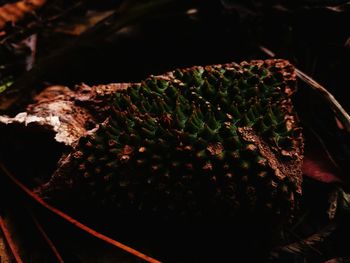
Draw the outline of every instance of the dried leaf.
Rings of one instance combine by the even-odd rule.
[[[0,254],[1,262],[4,263],[10,263],[11,261],[11,256],[7,250],[6,248],[6,244],[5,239],[2,233],[0,231]]]
[[[336,228],[336,224],[335,223],[331,223],[323,229],[316,233],[310,236],[309,237],[294,243],[284,246],[276,248],[271,254],[272,256],[276,258],[281,254],[283,253],[300,255],[315,254],[322,255],[321,251],[319,251],[318,247],[326,242],[328,237],[333,233]]]
[[[343,258],[337,257],[339,258],[334,258],[326,261],[323,263],[340,263],[347,262],[349,261],[344,261]]]
[[[340,191],[336,190],[332,192],[329,199],[329,207],[327,211],[328,216],[329,220],[333,220],[335,217],[337,210],[338,204],[339,192]]]
[[[2,6],[0,6],[0,30],[4,27],[6,23],[11,22],[15,23],[22,19],[26,14],[30,14],[32,12],[36,9],[42,6],[46,1],[47,0],[21,0],[23,1],[18,1],[14,3],[9,3]]]
[[[19,254],[18,250],[19,250],[17,245],[13,239],[13,234],[12,234],[9,226],[7,220],[5,220],[1,215],[0,217],[0,228],[3,234],[4,239],[6,242],[11,252],[13,257],[17,263],[21,263],[23,262],[20,255]],[[7,252],[6,254],[5,252],[5,259],[8,255]]]
[[[340,188],[339,190],[340,194],[340,203],[339,205],[341,209],[346,211],[350,211],[350,193],[345,192],[344,189]]]
[[[83,16],[85,17],[80,17],[78,18],[74,17],[74,21],[67,21],[62,25],[56,28],[55,29],[56,32],[64,33],[65,34],[77,36],[81,34],[90,28],[96,25],[97,23],[111,15],[112,15],[113,11],[114,10],[108,10],[106,11],[92,11],[88,12]]]
[[[43,239],[42,233],[37,230],[32,221],[26,212],[24,208],[24,204],[22,202],[21,206],[16,206],[18,208],[15,210],[11,207],[6,208],[6,213],[0,217],[0,226],[5,238],[14,260],[13,262],[19,263],[22,262],[36,262],[40,259],[44,262],[52,262],[56,258]],[[20,207],[23,209],[18,209]],[[19,204],[15,202],[17,205]]]
[[[308,156],[306,157],[305,157],[302,170],[304,175],[321,182],[328,183],[341,182],[341,180],[336,174],[334,170],[327,160],[322,159],[317,156]]]

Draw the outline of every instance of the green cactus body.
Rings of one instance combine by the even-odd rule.
[[[242,212],[266,211],[275,214],[292,215],[301,192],[301,168],[303,149],[303,141],[290,98],[296,87],[294,68],[285,60],[268,60],[227,64],[176,70],[160,76],[151,76],[141,83],[116,93],[110,116],[101,124],[94,135],[82,138],[74,150],[67,158],[48,183],[39,190],[42,196],[56,201],[71,198],[77,203],[91,203],[122,213],[139,211],[144,214],[166,217],[178,216],[183,217],[221,216],[230,217]]]

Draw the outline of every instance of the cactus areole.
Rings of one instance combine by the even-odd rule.
[[[303,148],[303,139],[291,98],[296,89],[296,78],[293,66],[285,60],[255,61],[178,69],[159,76],[151,76],[138,84],[132,84],[129,88],[116,92],[109,116],[91,136],[81,138],[72,152],[63,158],[49,182],[38,189],[40,195],[53,202],[68,205],[95,205],[120,214],[137,213],[165,218],[174,217],[184,218],[219,217],[231,218],[241,213],[257,215],[261,213],[291,219],[297,207],[301,193]]]

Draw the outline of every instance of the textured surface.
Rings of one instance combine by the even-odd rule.
[[[39,193],[53,202],[67,206],[103,207],[107,210],[131,215],[140,212],[144,215],[171,217],[234,216],[239,212],[277,214],[290,216],[301,193],[301,169],[303,146],[301,134],[290,98],[295,90],[295,69],[285,60],[267,60],[200,67],[178,70],[159,76],[151,76],[140,84],[134,84],[129,88],[116,93],[110,117],[101,124],[95,135],[82,138],[73,152],[61,159],[59,167],[49,182],[39,189]]]
[[[115,92],[126,88],[132,84],[119,84],[101,85],[90,87],[83,84],[72,90],[64,86],[50,86],[33,98],[34,103],[27,106],[26,112],[20,112],[15,117],[11,117],[4,115],[0,115],[0,126],[5,125],[9,126],[14,125],[21,125],[24,127],[33,126],[43,130],[53,131],[55,134],[55,140],[68,146],[74,147],[77,143],[80,137],[85,136],[94,131],[97,124],[105,119],[109,109],[109,103],[114,97]]]

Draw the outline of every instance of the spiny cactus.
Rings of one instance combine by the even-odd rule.
[[[175,70],[160,76],[151,76],[141,83],[116,93],[110,116],[99,127],[94,135],[82,138],[72,153],[65,158],[49,182],[39,189],[39,193],[53,202],[59,203],[71,199],[68,203],[83,204],[90,206],[102,206],[116,213],[131,213],[138,211],[146,215],[192,218],[212,216],[229,217],[242,213],[254,213],[259,211],[286,216],[291,216],[301,192],[301,166],[303,150],[303,141],[290,98],[295,90],[296,83],[294,67],[285,60],[268,60],[226,64]]]

